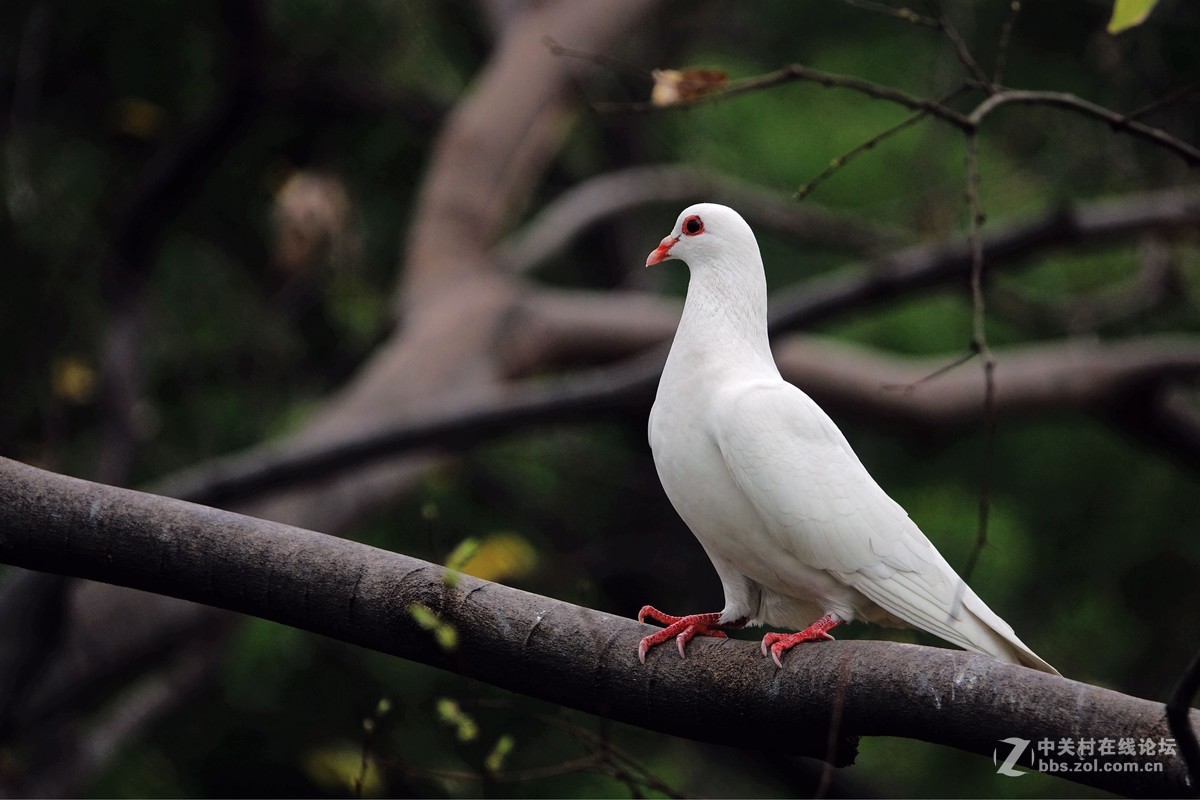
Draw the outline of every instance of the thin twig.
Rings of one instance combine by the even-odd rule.
[[[990,93],[995,90],[987,74],[979,65],[970,52],[965,42],[948,18],[942,11],[936,0],[929,0],[928,4],[937,12],[937,27],[947,38],[954,48],[958,59],[972,76]]]
[[[757,77],[731,82],[726,88],[664,106],[648,102],[623,103],[607,102],[593,104],[598,111],[648,112],[670,108],[685,108],[798,81],[812,82],[828,88],[844,88],[876,99],[894,103],[915,111],[924,111],[951,124],[967,133],[972,132],[976,125],[961,114],[936,102],[911,95],[900,90],[855,77],[821,71],[798,64],[791,64],[773,72]]]
[[[842,0],[845,4],[865,10],[891,17],[913,24],[935,29],[940,29],[938,20],[924,16],[906,7],[895,8],[870,0]]]
[[[545,36],[542,41],[553,56],[571,58],[588,61],[596,65],[644,77],[648,79],[652,77],[652,72],[645,68],[604,54],[585,51],[567,47],[561,44],[549,36]]]
[[[999,107],[1011,104],[1045,105],[1071,110],[1109,123],[1115,131],[1122,131],[1151,142],[1175,153],[1191,165],[1200,165],[1200,149],[1172,136],[1164,131],[1141,123],[1132,118],[1068,93],[1046,91],[1004,90],[992,95],[983,101],[965,118],[970,125],[977,127],[989,115]]]
[[[1193,790],[1200,789],[1200,743],[1190,723],[1190,708],[1200,690],[1200,651],[1182,677],[1166,707],[1166,714],[1169,727],[1173,734],[1182,757],[1187,767]]]
[[[989,348],[986,337],[985,303],[983,286],[984,276],[984,262],[982,241],[980,230],[984,220],[978,189],[980,178],[978,159],[978,136],[969,135],[966,142],[966,191],[969,209],[969,241],[971,252],[970,285],[973,309],[973,335],[971,347],[981,356],[985,389],[983,414],[984,426],[984,448],[979,507],[978,531],[975,544],[967,560],[963,576],[964,581],[968,581],[987,542],[991,500],[991,491],[996,422],[995,359]]]
[[[632,778],[638,783],[672,798],[680,798],[685,796],[657,776],[625,751],[613,744],[608,737],[593,732],[561,718],[542,714],[533,714],[540,720],[569,734],[582,744],[592,747],[614,771],[612,776],[629,784],[629,780],[624,780],[621,776]]]
[[[939,367],[931,372],[913,381],[903,384],[885,384],[881,387],[886,391],[896,391],[904,393],[910,393],[917,387],[942,376],[976,357],[980,353],[972,347],[968,352]]]
[[[523,783],[580,772],[598,771],[603,765],[603,759],[596,753],[554,764],[517,770],[496,772],[486,775],[476,771],[413,766],[392,758],[376,756],[375,761],[381,766],[408,777],[423,779],[482,782],[486,779],[500,783]]]
[[[922,110],[911,115],[895,125],[885,130],[847,152],[834,158],[829,165],[816,176],[798,188],[792,199],[799,202],[808,196],[826,180],[857,157],[872,149],[882,142],[929,116],[929,110]],[[943,105],[969,88],[965,85],[958,88],[937,101],[939,105]]]
[[[998,87],[1002,85],[1007,64],[1008,50],[1011,39],[1011,35],[1021,8],[1021,0],[1011,0],[1008,13],[1002,25],[999,38],[996,57],[993,72],[992,85]]]
[[[593,750],[589,757],[593,758],[598,767],[608,767],[607,774],[624,782],[626,777],[632,777],[640,784],[673,798],[684,796],[619,747],[613,744],[608,733],[608,719],[602,717],[599,721],[602,728],[600,733],[594,732],[560,716],[528,711],[524,711],[528,716],[548,726],[556,728],[575,739],[578,743]],[[506,698],[483,698],[478,703],[479,707],[512,711],[519,708]]]
[[[1129,120],[1135,120],[1187,98],[1200,91],[1200,80],[1196,80],[1180,88],[1173,91],[1161,98],[1126,114],[1125,118]]]
[[[1066,109],[1106,122],[1116,131],[1125,132],[1173,152],[1190,165],[1200,165],[1200,150],[1160,129],[1138,122],[1133,115],[1124,115],[1069,93],[1025,90],[1001,90],[991,94],[968,115],[964,115],[938,102],[914,96],[900,90],[851,76],[830,73],[796,64],[791,64],[771,73],[730,83],[726,88],[664,106],[649,101],[628,103],[598,102],[592,105],[599,111],[651,112],[671,108],[686,108],[797,81],[813,82],[828,88],[842,88],[917,111],[923,111],[956,127],[968,134],[973,134],[985,118],[1001,106],[1012,104],[1044,105]],[[994,90],[991,81],[971,82],[985,91]]]

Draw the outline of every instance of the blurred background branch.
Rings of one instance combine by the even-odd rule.
[[[708,565],[661,495],[645,446],[645,414],[687,276],[681,266],[640,267],[684,203],[713,199],[737,206],[755,223],[768,267],[777,351],[786,374],[833,412],[864,461],[957,566],[966,559],[976,501],[982,383],[976,369],[947,369],[968,352],[973,327],[961,131],[977,135],[983,311],[996,366],[997,428],[989,544],[980,554],[976,587],[1036,648],[1071,676],[1165,702],[1193,657],[1200,623],[1200,551],[1179,522],[1199,516],[1200,401],[1196,393],[1197,190],[1185,163],[1150,137],[1121,135],[1134,120],[1189,150],[1197,142],[1195,33],[1200,11],[1177,3],[1115,38],[1104,31],[1106,4],[973,5],[913,12],[899,4],[470,2],[337,5],[211,2],[183,27],[171,7],[136,1],[117,16],[102,7],[21,0],[0,9],[0,100],[5,121],[0,263],[9,264],[0,344],[0,452],[61,472],[225,502],[239,511],[441,561],[465,539],[478,543],[473,572],[623,617],[666,592],[679,607],[716,602]],[[451,777],[483,774],[507,740],[506,776],[577,758],[537,719],[566,714],[426,669],[160,595],[7,567],[0,575],[0,784],[9,793],[123,795],[319,794],[374,793],[452,796],[528,788]],[[645,734],[611,720],[572,716],[571,724],[638,756],[643,778],[573,772],[536,779],[545,794],[612,795],[667,786],[684,794],[788,796],[840,791],[993,796],[1012,789],[989,761],[898,740],[872,740],[848,789],[844,775]],[[654,72],[705,76],[699,102],[678,114],[596,113],[650,98]],[[394,702],[363,763],[360,722],[384,695]],[[440,714],[447,698],[481,731],[464,743]],[[1032,793],[1059,794],[1054,777],[1026,775]],[[835,93],[778,67],[799,60]],[[817,175],[821,190],[798,206],[786,198]],[[1101,113],[1046,106],[1086,97]],[[914,638],[870,629],[849,636]]]

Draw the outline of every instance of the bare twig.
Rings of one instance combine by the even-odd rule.
[[[980,556],[988,541],[988,528],[991,504],[992,479],[996,429],[996,399],[995,376],[996,361],[988,345],[986,335],[986,311],[983,285],[985,265],[981,231],[984,219],[979,193],[978,136],[969,134],[966,139],[966,193],[969,210],[969,230],[968,237],[971,253],[970,285],[973,315],[973,329],[971,349],[981,357],[984,386],[983,419],[984,446],[976,541],[968,557],[963,572],[964,581],[969,581]]]
[[[378,755],[374,757],[375,763],[408,777],[422,779],[449,780],[479,783],[488,780],[500,783],[525,783],[563,775],[584,772],[600,772],[603,765],[603,757],[599,754],[590,754],[580,757],[539,767],[533,767],[516,770],[508,770],[485,774],[477,771],[449,769],[417,766],[406,763],[397,758]]]
[[[1041,105],[1065,109],[1106,122],[1116,131],[1124,132],[1157,145],[1176,154],[1191,166],[1200,164],[1200,149],[1193,146],[1159,129],[1143,124],[1132,118],[1068,93],[1046,91],[1011,90],[1007,89],[993,94],[978,105],[965,119],[976,128],[987,117],[1000,107],[1012,104]]]
[[[924,16],[906,7],[895,8],[872,0],[841,0],[847,5],[898,19],[905,22],[934,29],[939,29],[938,19]]]
[[[647,78],[651,77],[652,71],[640,66],[614,58],[606,54],[591,52],[564,46],[550,36],[545,36],[542,41],[551,54],[557,57],[573,58],[590,62],[596,65]]]
[[[798,64],[792,64],[768,74],[731,83],[726,88],[664,106],[649,102],[629,103],[594,103],[597,110],[640,112],[655,111],[667,108],[685,108],[798,81],[814,82],[827,88],[842,88],[928,114],[950,124],[968,134],[975,132],[986,118],[998,108],[1010,104],[1042,105],[1066,109],[1106,122],[1116,131],[1125,132],[1173,152],[1190,165],[1200,164],[1200,150],[1160,129],[1143,124],[1135,119],[1068,93],[1060,92],[1005,89],[992,94],[966,116],[938,102],[914,96],[899,90],[859,78],[820,71]],[[979,87],[988,90],[992,87],[986,79]]]
[[[963,115],[938,103],[911,95],[899,90],[859,78],[816,70],[799,64],[792,64],[768,74],[731,83],[725,88],[696,97],[680,101],[670,106],[660,106],[650,102],[634,103],[595,103],[597,110],[608,111],[646,112],[669,108],[684,108],[725,98],[799,81],[813,82],[828,88],[841,88],[860,93],[873,98],[897,104],[915,111],[924,111],[951,124],[965,132],[970,132],[975,126]]]
[[[966,353],[955,358],[913,381],[903,384],[883,384],[881,388],[887,391],[897,391],[910,393],[920,386],[941,377],[976,357],[979,353],[972,348]]]
[[[853,160],[871,150],[882,142],[927,117],[929,113],[926,109],[917,112],[832,160],[830,164],[817,175],[799,187],[793,196],[793,200],[800,201],[810,195],[818,186]],[[944,105],[967,89],[964,85],[939,99],[937,103]]]
[[[979,65],[972,55],[965,41],[952,23],[942,10],[937,0],[927,0],[929,5],[937,12],[937,27],[947,38],[951,43],[958,59],[972,77],[990,93],[993,89],[987,74]]]
[[[680,798],[685,796],[655,774],[622,748],[616,746],[604,732],[598,734],[564,719],[538,713],[536,717],[548,724],[558,728],[586,746],[593,748],[603,763],[614,769],[614,777],[625,782],[633,788],[633,784],[643,785],[672,798]]]
[[[1002,85],[1007,65],[1008,51],[1012,32],[1015,26],[1021,7],[1021,0],[1010,0],[1009,9],[1001,28],[991,84],[998,87]]]
[[[1200,89],[1200,80],[1197,80],[1169,93],[1163,97],[1126,114],[1125,118],[1129,120],[1135,120],[1160,110],[1197,93]]]

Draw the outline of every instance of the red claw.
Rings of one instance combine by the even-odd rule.
[[[650,648],[674,637],[681,658],[685,658],[685,645],[697,635],[718,638],[728,638],[727,634],[717,625],[721,613],[711,613],[676,616],[667,614],[647,605],[638,612],[638,621],[643,622],[648,618],[665,625],[663,629],[643,638],[639,644],[638,653],[639,661],[645,664],[645,657]]]
[[[761,651],[764,656],[770,654],[777,666],[782,668],[781,655],[789,649],[799,644],[806,642],[835,639],[827,632],[842,623],[829,615],[826,615],[802,631],[790,634],[774,633],[768,633],[762,640]]]

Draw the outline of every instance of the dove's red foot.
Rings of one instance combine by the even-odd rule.
[[[831,616],[826,615],[802,631],[790,634],[769,633],[763,638],[761,648],[764,656],[770,654],[778,667],[782,667],[781,656],[787,650],[803,642],[835,639],[827,632],[842,623]]]
[[[638,621],[643,623],[647,617],[667,626],[663,629],[642,639],[639,645],[638,652],[639,661],[644,663],[646,654],[650,648],[674,637],[681,658],[685,657],[685,644],[697,635],[719,638],[728,638],[726,633],[717,625],[721,613],[711,613],[677,616],[666,614],[648,605],[639,610]]]

